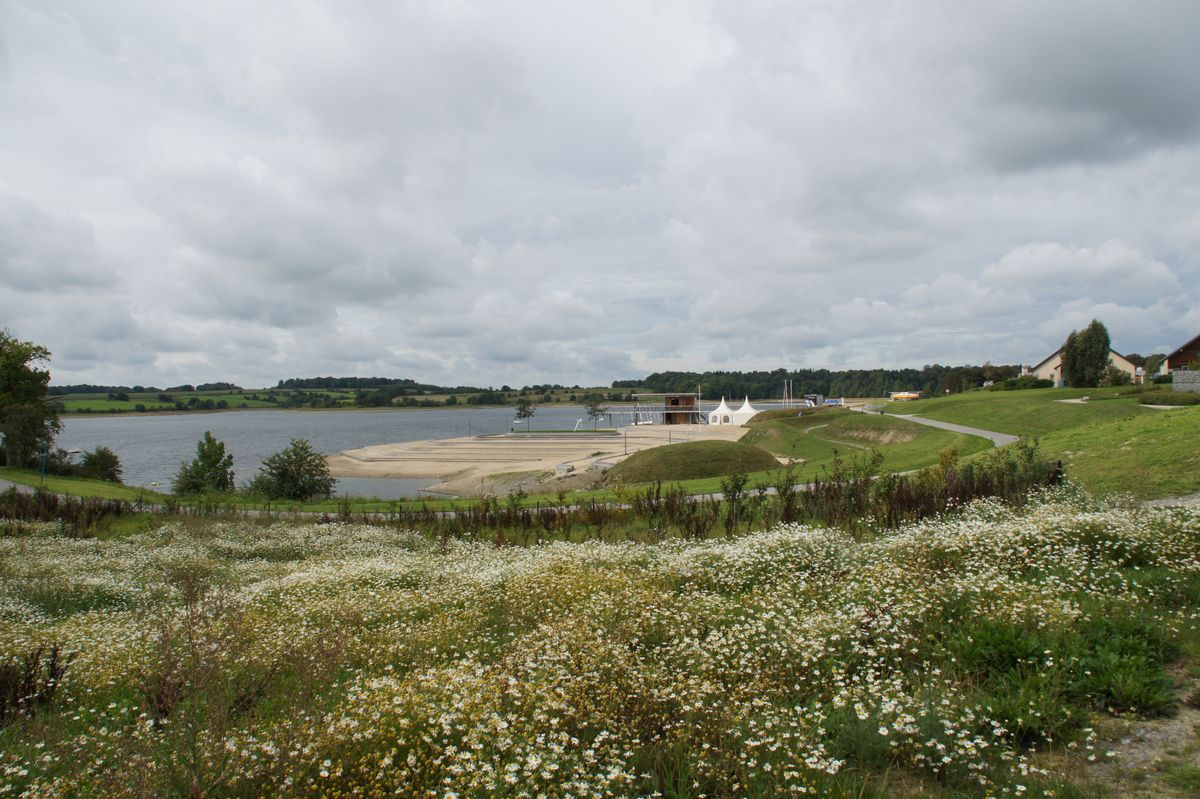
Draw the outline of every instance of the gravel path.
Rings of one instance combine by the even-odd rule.
[[[913,415],[892,414],[898,418],[929,426],[954,432],[986,438],[990,440],[997,446],[1003,446],[1019,441],[1018,436],[991,431],[930,419]]]

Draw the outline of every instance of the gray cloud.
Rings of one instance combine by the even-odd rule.
[[[92,226],[78,216],[58,215],[25,198],[0,193],[0,273],[8,286],[26,291],[46,290],[66,291],[103,285],[115,279],[116,275],[107,260],[97,252]]]
[[[102,9],[81,0],[0,1],[0,293],[13,332],[52,347],[56,381],[172,383],[231,378],[248,386],[306,374],[375,373],[457,383],[592,382],[662,370],[1034,361],[1094,315],[1106,320],[1118,348],[1147,352],[1175,347],[1200,327],[1200,228],[1193,176],[1200,172],[1200,52],[1190,42],[1200,11],[1187,2],[909,4],[617,2],[593,9],[561,3],[414,5],[364,0],[342,5],[250,6],[221,1],[180,6],[142,0]]]

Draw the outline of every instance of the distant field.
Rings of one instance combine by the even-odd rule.
[[[891,403],[884,408],[887,414],[908,414],[1015,435],[1040,435],[1101,422],[1134,417],[1157,412],[1138,404],[1136,397],[1112,398],[1120,389],[1101,388],[1097,389],[1037,389],[1018,391],[979,391],[912,402]],[[1076,399],[1085,396],[1094,398],[1087,403],[1066,403],[1059,400]]]
[[[146,412],[175,410],[175,401],[182,402],[186,406],[189,401],[194,398],[199,402],[210,400],[215,404],[224,400],[229,410],[240,407],[261,408],[279,407],[275,404],[262,399],[253,399],[246,393],[172,393],[173,401],[169,403],[159,401],[157,393],[148,393],[130,394],[127,401],[110,399],[105,394],[93,395],[69,395],[50,398],[61,403],[68,413],[87,412],[87,410],[98,413],[115,412],[137,412],[140,404]]]
[[[357,391],[346,389],[246,389],[241,392],[170,392],[172,402],[161,402],[158,392],[129,393],[127,400],[110,399],[106,393],[59,395],[50,398],[62,404],[66,413],[126,413],[205,410],[233,410],[241,408],[263,408],[294,409],[314,407],[322,409],[359,408],[356,402]],[[462,407],[480,392],[464,392],[453,395],[445,393],[395,397],[392,408],[443,407],[452,395],[456,403],[448,407]],[[526,395],[536,404],[583,402],[587,395],[596,393],[606,398],[614,390],[603,388],[556,389],[547,393],[551,399],[543,401],[544,394]],[[515,405],[519,398],[516,391],[498,393],[506,395],[506,404]],[[199,408],[196,403],[226,403],[224,408]],[[186,406],[181,409],[176,407],[176,401]],[[606,404],[618,401],[605,399]]]

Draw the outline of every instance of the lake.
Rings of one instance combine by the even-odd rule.
[[[194,459],[196,442],[209,430],[233,456],[237,483],[242,486],[258,471],[263,459],[285,448],[293,438],[306,438],[317,451],[327,454],[370,445],[508,432],[514,418],[514,408],[483,408],[362,411],[286,411],[266,410],[150,415],[74,415],[63,417],[63,429],[56,439],[57,448],[87,450],[103,445],[114,451],[122,461],[124,483],[167,491],[182,462]],[[419,490],[440,481],[433,479],[339,478],[337,493],[388,499],[415,496]],[[590,427],[582,407],[546,405],[537,407],[531,429],[573,429],[581,418]]]

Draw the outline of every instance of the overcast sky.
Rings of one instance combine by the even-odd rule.
[[[171,384],[223,380],[259,387],[293,376],[375,375],[470,384],[601,383],[660,370],[920,366],[927,363],[1035,363],[1094,316],[1105,322],[1119,352],[1169,351],[1200,332],[1200,2],[810,1],[401,2],[0,0],[0,326],[51,348],[54,383]]]

